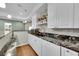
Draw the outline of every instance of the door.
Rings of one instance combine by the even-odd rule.
[[[56,9],[57,21],[57,27],[60,28],[73,28],[73,3],[59,3],[56,5]]]

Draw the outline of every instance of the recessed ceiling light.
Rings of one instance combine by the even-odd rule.
[[[9,18],[9,19],[13,17],[10,15],[8,15],[7,18]]]

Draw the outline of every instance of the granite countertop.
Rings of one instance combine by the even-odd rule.
[[[4,34],[2,35],[0,35],[0,40],[6,35]]]
[[[11,32],[7,34],[5,34],[7,35],[3,34],[0,40],[0,56],[3,55],[4,55],[10,44],[11,36],[12,38],[12,33]]]
[[[70,49],[79,53],[79,41],[76,42],[78,43],[73,44],[75,43],[70,42],[60,39],[53,38],[45,36],[39,36],[32,34],[33,35],[38,37],[42,39],[55,44],[66,48]]]
[[[15,39],[13,39],[9,40],[5,45],[3,45],[1,50],[0,51],[0,56],[4,56],[7,51],[13,42],[17,42],[16,41]]]

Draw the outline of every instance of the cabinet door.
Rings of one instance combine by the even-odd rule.
[[[42,56],[46,56],[47,54],[47,48],[46,50],[47,44],[45,43],[48,43],[44,40],[42,40]]]
[[[47,51],[47,56],[60,56],[60,46],[58,46],[52,43],[48,42],[47,49],[46,47]]]
[[[58,46],[52,43],[45,41],[43,41],[42,45],[43,43],[42,47],[43,47],[42,51],[42,55],[47,56],[60,56],[60,46]]]
[[[33,39],[32,35],[28,35],[28,41],[32,48],[34,48],[34,44],[35,46],[34,41],[34,37]]]
[[[34,42],[35,44],[34,48],[35,52],[39,55],[41,55],[41,42],[40,38],[35,38]]]
[[[36,37],[32,35],[29,35],[29,37],[28,41],[31,46],[35,52],[39,55],[41,55],[41,39]]]
[[[73,28],[73,3],[58,3],[56,6],[57,19],[57,27],[60,28]]]
[[[35,40],[33,39],[36,39],[32,36],[30,36],[30,43],[31,47],[35,50]]]
[[[79,28],[79,3],[75,3],[74,6],[74,28]]]
[[[56,16],[57,18],[56,13],[56,4],[48,4],[48,22],[47,20],[48,24],[48,28],[55,28],[57,24]]]
[[[78,53],[69,49],[62,47],[61,48],[61,55],[64,56],[78,56]]]

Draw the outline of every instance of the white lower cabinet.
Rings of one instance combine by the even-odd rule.
[[[28,42],[34,50],[39,56],[78,56],[78,53],[69,49],[65,48],[61,46],[59,46],[55,44],[49,42],[37,37],[29,34],[28,37]]]
[[[39,38],[35,38],[34,41],[34,45],[35,43],[34,48],[35,51],[40,57],[41,53],[41,40]]]
[[[46,41],[42,41],[42,56],[60,56],[60,46],[54,44]]]
[[[78,56],[78,53],[69,49],[62,47],[61,48],[61,56]]]
[[[42,51],[42,56],[46,56],[47,54],[47,50],[46,41],[42,40],[42,48],[41,53]]]
[[[29,43],[36,53],[40,56],[41,54],[41,42],[40,38],[38,38],[32,35],[29,35],[28,40]]]
[[[32,47],[34,45],[33,40],[31,35],[28,35],[28,42]]]

